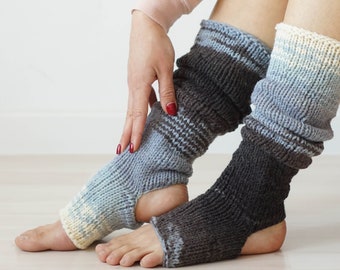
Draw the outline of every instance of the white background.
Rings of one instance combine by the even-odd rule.
[[[127,101],[127,86],[126,82],[127,72],[128,42],[130,26],[130,11],[134,1],[96,0],[0,0],[0,155],[9,154],[103,154],[114,153],[121,134]],[[192,45],[201,20],[208,18],[214,1],[204,1],[192,14],[182,17],[168,33],[173,41],[177,57],[187,52]],[[209,149],[209,153],[232,153],[241,139],[238,131],[217,139]],[[340,154],[340,116],[333,123],[335,138],[326,144],[325,154]]]

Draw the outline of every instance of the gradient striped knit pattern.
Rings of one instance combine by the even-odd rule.
[[[178,69],[174,74],[174,79],[178,105],[178,111],[177,116],[170,116],[164,113],[159,103],[154,105],[148,117],[140,149],[136,153],[132,154],[126,151],[115,158],[89,181],[82,190],[60,213],[62,224],[68,236],[79,249],[87,248],[94,241],[102,238],[113,231],[123,228],[135,229],[142,224],[136,222],[134,209],[137,201],[142,195],[153,190],[176,184],[186,184],[192,173],[192,164],[194,160],[205,152],[212,141],[219,135],[235,129],[245,116],[250,113],[250,98],[251,92],[256,82],[264,76],[269,62],[269,51],[264,45],[251,35],[241,32],[234,28],[226,25],[210,21],[203,21],[194,45],[189,53],[178,60]]]
[[[250,140],[263,147],[275,155],[277,159],[294,168],[306,168],[311,162],[312,157],[320,154],[323,149],[323,142],[332,138],[333,134],[330,123],[336,115],[340,100],[340,42],[330,38],[285,24],[278,24],[276,40],[266,78],[262,80],[256,85],[252,97],[252,101],[256,108],[252,114],[245,119],[246,128],[243,133]]]
[[[242,133],[243,139],[238,149],[233,155],[231,162],[215,183],[207,192],[191,201],[159,217],[153,217],[151,221],[162,244],[164,255],[163,266],[168,267],[176,267],[218,261],[237,257],[246,241],[252,233],[279,223],[285,219],[284,201],[289,193],[291,180],[298,172],[299,168],[304,168],[310,164],[311,157],[319,154],[322,150],[322,142],[333,137],[329,122],[336,114],[340,99],[340,42],[302,29],[279,23],[274,47],[266,77],[257,83],[252,98],[255,105],[254,111],[246,118]]]

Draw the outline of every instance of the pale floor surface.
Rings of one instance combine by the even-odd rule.
[[[10,157],[0,157],[0,270],[29,270],[80,269],[84,270],[93,269],[120,269],[124,267],[113,267],[99,262],[92,247],[85,251],[28,253],[18,250],[13,241],[16,235],[29,228],[48,223],[54,222],[58,217],[58,210],[67,203],[93,173],[111,158],[107,156],[14,156]],[[189,267],[187,269],[296,269],[340,269],[340,156],[323,156],[315,159],[311,167],[302,171],[293,180],[290,195],[286,202],[288,233],[285,243],[281,251],[273,254],[241,257],[235,260]],[[195,162],[195,172],[189,186],[191,199],[204,191],[212,184],[229,160],[229,156],[215,155],[208,155]],[[123,231],[118,231],[104,240],[119,234]],[[137,265],[130,269],[141,269]]]

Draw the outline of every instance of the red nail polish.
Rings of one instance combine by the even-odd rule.
[[[117,148],[116,149],[116,153],[117,155],[121,154],[121,144],[118,144]]]
[[[130,143],[129,147],[129,151],[130,153],[134,153],[134,144],[132,143]]]
[[[169,115],[176,116],[177,114],[177,108],[176,103],[172,102],[173,103],[168,103],[166,106],[166,110]]]

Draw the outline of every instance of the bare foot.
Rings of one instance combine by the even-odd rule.
[[[15,241],[16,245],[21,249],[25,251],[29,251],[33,252],[35,251],[54,250],[65,251],[76,250],[77,248],[68,237],[65,232],[60,221],[58,221],[53,224],[50,224],[33,229],[25,232],[16,238]]]
[[[139,261],[141,266],[149,268],[162,265],[163,259],[163,252],[162,247],[156,235],[152,225],[148,224],[130,233],[116,238],[110,241],[109,243],[97,245],[96,250],[98,256],[101,261],[113,265],[130,266]],[[260,254],[274,252],[280,249],[284,241],[286,233],[286,224],[284,220],[283,222],[254,233],[249,236],[241,251],[241,255]]]
[[[141,267],[154,267],[162,264],[163,258],[163,251],[160,243],[151,225],[147,224],[138,229],[127,234],[116,238],[105,244],[100,244],[96,246],[96,252],[100,260],[107,263],[111,265],[132,266],[135,262],[140,261]]]
[[[136,220],[140,222],[149,222],[152,216],[158,216],[167,212],[188,201],[188,195],[187,186],[182,184],[176,184],[178,185],[173,185],[166,188],[162,189],[155,190],[145,194],[139,199],[136,205],[135,216],[136,214]]]
[[[282,222],[252,234],[248,237],[246,242],[241,251],[241,255],[249,255],[269,253],[277,251],[281,248],[284,242],[287,230],[285,221]]]
[[[16,245],[21,249],[25,251],[40,251],[49,250],[68,251],[77,249],[65,232],[60,221],[57,221],[56,223],[43,226],[25,232],[16,238],[15,241]],[[188,193],[185,185],[174,185],[163,189],[152,191],[142,196],[137,203],[136,208],[136,220],[143,222],[148,222],[152,216],[160,215],[188,201]]]

